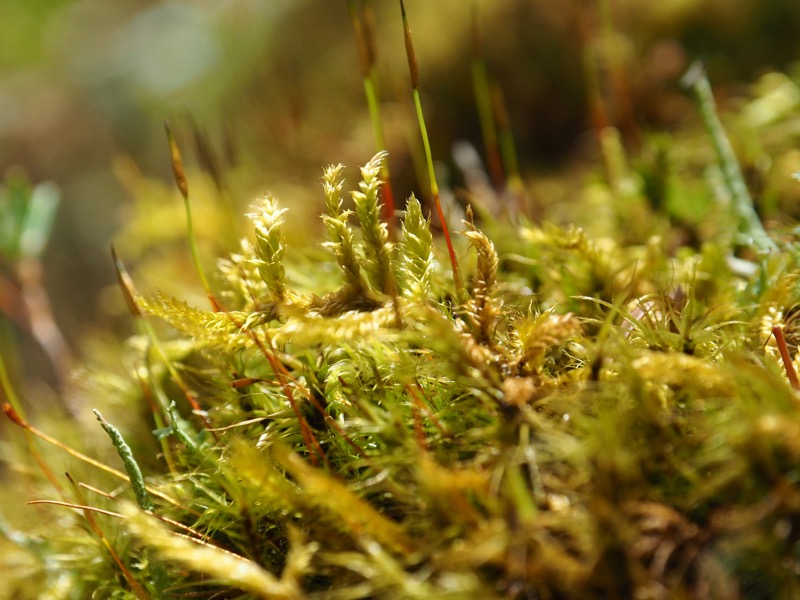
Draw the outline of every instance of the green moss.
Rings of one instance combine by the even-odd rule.
[[[469,208],[459,239],[464,290],[419,201],[409,197],[397,241],[380,215],[384,151],[365,164],[348,210],[341,164],[323,171],[325,253],[287,246],[282,200],[268,195],[251,213],[253,235],[205,281],[212,308],[200,308],[156,290],[138,293],[120,261],[116,262],[131,313],[147,323],[131,347],[137,351],[130,395],[148,409],[164,461],[135,457],[119,431],[102,421],[128,471],[105,468],[84,476],[94,487],[60,502],[85,511],[43,536],[2,529],[3,536],[22,550],[29,570],[40,574],[39,597],[468,598],[752,598],[797,596],[800,508],[800,401],[789,376],[797,348],[798,258],[793,237],[764,230],[732,170],[728,149],[719,157],[734,208],[716,206],[707,190],[699,210],[675,194],[701,192],[698,177],[675,182],[673,161],[684,161],[681,143],[662,137],[647,143],[639,170],[628,171],[619,136],[605,131],[614,176],[586,187],[578,204],[593,214],[582,224],[533,223],[505,205],[512,218],[494,220],[488,207],[503,197],[473,189],[483,219],[476,222]],[[6,413],[28,432],[54,444],[8,407]],[[185,191],[187,176],[171,142],[176,174]]]

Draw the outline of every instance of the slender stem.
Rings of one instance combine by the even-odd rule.
[[[218,312],[221,308],[212,292],[201,262],[194,231],[191,204],[189,198],[188,183],[180,150],[167,122],[165,128],[170,150],[171,161],[176,184],[183,198],[187,223],[187,231],[188,241],[193,262],[204,289],[213,309]]]
[[[782,327],[776,326],[772,328],[773,337],[775,337],[780,354],[789,380],[791,385],[794,390],[800,390],[800,380],[794,366],[785,338]]]
[[[191,204],[187,197],[184,200],[187,223],[187,232],[192,258],[204,289],[209,296],[211,295],[210,286],[206,277],[200,258],[193,227],[193,221],[191,208]]]
[[[43,499],[45,500],[33,500],[26,503],[28,505],[51,505],[65,507],[84,511],[89,511],[116,518],[124,518],[124,514],[102,509],[88,505],[84,505],[62,501]]]
[[[448,250],[452,270],[456,289],[459,295],[464,288],[459,266],[452,242],[447,221],[442,208],[440,198],[438,184],[436,180],[434,168],[427,130],[425,123],[418,89],[414,89],[413,92],[414,101],[422,137],[430,183],[430,187],[439,221],[442,228]]]
[[[464,293],[464,287],[457,258],[453,246],[446,219],[441,204],[438,185],[436,179],[431,150],[419,92],[419,70],[410,29],[403,0],[400,0],[401,13],[404,29],[406,50],[409,68],[413,98],[424,148],[431,192],[447,246],[457,294],[460,298]]]
[[[437,181],[435,177],[435,173],[430,146],[429,139],[420,98],[419,90],[415,88],[412,93],[424,148],[426,160],[426,165],[429,177],[430,187],[432,195],[437,199],[438,206],[439,190]],[[444,227],[445,233],[448,227]]]

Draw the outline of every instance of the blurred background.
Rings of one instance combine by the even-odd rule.
[[[135,271],[140,289],[202,295],[189,262],[182,202],[173,182],[163,122],[169,121],[184,152],[202,253],[209,269],[215,257],[236,249],[244,212],[267,190],[291,209],[293,244],[313,243],[322,201],[319,182],[323,165],[341,162],[352,168],[369,160],[375,149],[364,95],[357,48],[346,0],[1,0],[0,5],[0,167],[5,204],[36,196],[42,208],[38,227],[53,230],[21,270],[22,255],[8,243],[0,260],[0,332],[7,359],[13,379],[57,391],[74,361],[97,337],[131,330],[116,284],[108,246],[114,241],[121,256]],[[768,71],[795,72],[800,50],[800,3],[793,0],[663,0],[659,2],[566,0],[408,0],[407,7],[420,66],[422,96],[435,155],[448,175],[453,145],[463,139],[483,153],[471,71],[478,47],[495,88],[501,92],[525,182],[547,180],[597,157],[592,128],[600,120],[618,126],[627,144],[634,148],[643,132],[675,130],[697,119],[694,104],[677,82],[693,59],[703,59],[721,105]],[[394,0],[373,0],[378,79],[396,197],[427,193],[415,165],[420,142],[411,100],[399,7]],[[610,101],[599,111],[592,101],[592,84]],[[27,277],[36,296],[32,305],[20,295]]]

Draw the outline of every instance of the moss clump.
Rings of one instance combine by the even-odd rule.
[[[65,489],[42,461],[61,498],[49,501],[81,511],[43,536],[3,529],[6,537],[35,557],[25,568],[41,575],[33,596],[59,598],[642,598],[792,598],[800,595],[800,472],[800,399],[793,355],[797,355],[798,255],[794,238],[767,233],[751,203],[720,126],[712,123],[723,196],[736,202],[692,204],[697,182],[673,179],[667,141],[649,142],[636,169],[629,169],[615,129],[602,130],[609,183],[596,183],[581,192],[585,226],[532,223],[519,216],[494,221],[489,204],[473,189],[478,220],[469,208],[454,247],[440,248],[419,200],[408,198],[398,232],[391,231],[381,207],[386,154],[380,151],[361,169],[359,186],[346,197],[342,165],[330,166],[323,173],[325,252],[288,248],[281,200],[267,195],[250,213],[253,235],[206,280],[196,245],[191,247],[211,308],[198,308],[162,292],[139,293],[115,254],[121,289],[142,332],[132,340],[137,387],[129,402],[147,409],[159,455],[148,459],[145,446],[96,413],[124,464],[123,472],[62,445],[63,449],[101,473]],[[188,180],[176,144],[170,135],[173,166],[188,211]],[[59,445],[6,404],[5,413],[28,433]],[[22,597],[31,585],[12,588]]]
[[[793,328],[782,317],[796,302],[793,253],[764,258],[756,286],[736,279],[714,256],[721,249],[710,246],[685,269],[685,259],[668,259],[618,285],[640,259],[638,249],[601,246],[575,228],[493,225],[493,237],[518,252],[504,260],[489,237],[468,220],[462,233],[474,253],[464,302],[453,299],[451,274],[437,260],[428,222],[413,196],[408,202],[399,243],[393,245],[379,216],[380,153],[362,169],[353,214],[344,208],[341,165],[324,172],[328,261],[316,264],[321,282],[339,275],[340,286],[324,294],[297,286],[293,261],[285,262],[281,207],[269,197],[251,213],[256,238],[220,265],[222,310],[203,310],[163,295],[131,296],[139,312],[166,320],[182,335],[181,353],[148,351],[144,376],[156,391],[153,409],[164,426],[157,431],[169,470],[146,478],[147,512],[115,496],[93,503],[118,515],[109,543],[126,577],[113,577],[106,560],[59,568],[121,597],[229,596],[235,588],[254,597],[554,597],[736,598],[798,593],[795,563],[798,512],[796,466],[800,453],[800,403],[780,367],[771,327]],[[668,289],[663,286],[664,269],[673,275]]]

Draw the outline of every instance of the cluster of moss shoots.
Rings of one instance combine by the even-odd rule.
[[[55,597],[172,598],[736,598],[797,597],[800,592],[800,404],[792,356],[796,347],[797,253],[792,243],[778,247],[760,226],[699,75],[694,84],[716,147],[722,179],[731,192],[725,209],[733,233],[667,254],[662,243],[669,225],[654,219],[645,224],[648,243],[628,246],[606,237],[592,239],[579,228],[532,224],[521,217],[496,220],[483,210],[480,230],[469,209],[460,236],[449,242],[449,269],[418,199],[408,198],[397,233],[381,207],[387,156],[381,151],[361,169],[361,181],[347,202],[342,165],[326,168],[323,177],[328,260],[316,263],[314,276],[298,277],[298,262],[284,258],[284,210],[274,197],[265,197],[250,214],[255,235],[219,266],[214,291],[200,270],[211,306],[201,310],[164,294],[139,295],[121,261],[116,259],[121,288],[147,342],[137,373],[161,449],[163,472],[143,471],[119,430],[96,413],[125,464],[124,472],[93,459],[39,431],[8,403],[3,409],[30,436],[40,436],[123,484],[108,491],[70,479],[68,489],[42,464],[63,499],[44,501],[73,508],[89,529],[44,540],[8,530],[6,534],[44,557],[42,582]],[[640,201],[642,193],[611,183],[607,188],[621,212]],[[157,338],[151,317],[168,322],[180,336],[169,347]],[[188,188],[179,151],[170,135],[174,170],[188,209]],[[732,247],[743,249],[749,260],[729,259]]]

